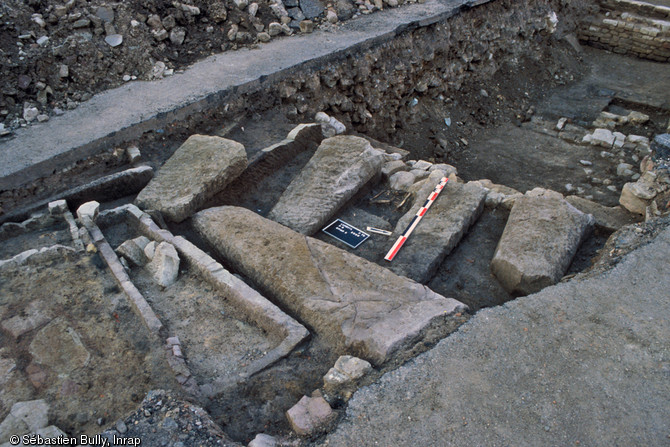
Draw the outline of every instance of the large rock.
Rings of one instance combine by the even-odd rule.
[[[243,172],[247,165],[246,153],[243,145],[234,141],[214,136],[192,135],[162,167],[154,178],[140,193],[135,202],[141,208],[159,210],[172,221],[180,222],[187,218],[210,198],[223,189]]]
[[[577,196],[569,196],[565,199],[573,206],[586,214],[590,214],[594,216],[595,220],[595,225],[608,231],[615,231],[622,227],[636,222],[641,220],[620,206],[612,207],[608,207]]]
[[[303,234],[312,234],[321,229],[334,214],[369,181],[380,173],[384,159],[381,151],[374,149],[366,139],[353,136],[336,136],[324,140],[312,158],[284,192],[268,217]]]
[[[589,233],[595,221],[593,216],[580,211],[566,201],[560,194],[548,191],[546,195],[536,195],[534,190],[517,199],[511,212],[507,224],[496,249],[491,265],[492,271],[508,293],[524,295],[536,292],[559,281],[569,266],[580,244]]]
[[[430,279],[446,256],[456,247],[469,228],[481,216],[487,194],[487,190],[475,183],[461,184],[450,180],[392,261],[386,266],[396,273],[423,283]],[[433,171],[428,179],[416,193],[414,205],[398,222],[393,235],[396,237],[402,234],[442,177],[442,171]]]
[[[276,300],[277,304],[285,308],[309,325],[338,352],[352,354],[378,364],[383,363],[394,354],[422,339],[442,336],[462,321],[460,315],[467,307],[454,299],[444,298],[422,285],[397,275],[386,269],[328,244],[302,235],[245,209],[234,207],[220,207],[201,211],[194,216],[194,225],[201,235],[229,262]]]

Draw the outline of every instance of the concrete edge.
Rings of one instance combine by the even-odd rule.
[[[121,144],[140,137],[144,133],[219,107],[230,98],[254,91],[287,78],[297,70],[313,70],[326,63],[339,60],[354,52],[364,51],[388,41],[402,33],[443,21],[465,10],[488,3],[495,0],[435,0],[405,8],[395,8],[346,22],[337,34],[341,36],[349,34],[354,35],[351,42],[340,45],[334,42],[328,52],[307,55],[303,60],[283,66],[280,61],[274,71],[259,75],[251,80],[243,79],[237,83],[205,92],[195,93],[180,104],[176,100],[161,110],[146,109],[138,113],[129,121],[110,127],[100,129],[100,123],[90,126],[94,135],[88,136],[86,141],[57,149],[55,154],[38,161],[30,161],[28,165],[9,172],[0,178],[0,190],[10,190],[18,188],[40,178],[49,176],[53,171],[97,153],[107,146]],[[36,144],[33,140],[44,141],[44,137],[58,127],[65,128],[65,133],[78,134],[74,124],[65,120],[70,117],[67,112],[61,119],[55,119],[41,125],[20,130],[13,139],[0,143],[0,149],[11,149],[10,144],[26,145],[24,139],[30,142],[29,146]],[[94,101],[104,97],[128,95],[133,94],[124,86],[98,94],[91,100],[81,105],[77,114],[90,120],[100,120],[100,105]],[[321,30],[308,36],[297,36],[292,43],[299,44],[301,40],[314,39],[314,35],[325,35],[324,41],[336,33],[327,34]],[[216,55],[195,64],[184,72],[185,77],[203,63],[213,63],[220,55]],[[272,51],[272,46],[268,44],[257,50],[240,50],[238,57],[266,48],[266,52]],[[374,30],[358,37],[354,26]],[[394,27],[382,27],[384,21],[393,21],[397,23]],[[166,86],[173,78],[167,78],[160,81]],[[83,126],[80,121],[78,128]]]

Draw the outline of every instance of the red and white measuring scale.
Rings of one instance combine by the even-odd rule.
[[[386,255],[384,259],[388,261],[392,261],[409,236],[418,224],[427,211],[434,202],[439,194],[444,188],[448,181],[448,177],[443,177],[440,182],[435,188],[429,196],[427,200],[424,204],[418,211],[410,223]]]

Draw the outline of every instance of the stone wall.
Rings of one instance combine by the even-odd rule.
[[[461,13],[442,22],[412,30],[399,32],[396,38],[359,54],[344,54],[312,70],[301,71],[294,76],[263,92],[264,100],[274,96],[279,103],[295,110],[299,116],[309,117],[321,110],[335,116],[351,128],[378,138],[386,138],[411,120],[417,109],[412,105],[413,98],[449,96],[464,92],[465,86],[485,85],[501,67],[517,65],[522,58],[531,58],[546,65],[559,64],[547,51],[550,42],[576,30],[575,18],[582,16],[589,6],[565,0],[499,0],[469,9],[464,9]]]
[[[657,5],[633,0],[600,0],[600,14],[585,21],[579,32],[580,40],[597,47],[610,50],[616,53],[630,55],[661,62],[666,62],[670,60],[670,7]]]

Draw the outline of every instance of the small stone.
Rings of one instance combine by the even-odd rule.
[[[649,116],[643,113],[635,111],[633,111],[628,114],[628,122],[635,125],[644,124],[650,120]]]
[[[607,148],[611,148],[614,144],[615,138],[611,131],[607,129],[595,129],[592,135],[590,143],[593,145],[599,145]]]
[[[270,41],[271,39],[271,37],[269,33],[265,32],[261,32],[257,34],[258,40],[265,43]]]
[[[173,44],[177,45],[181,45],[184,42],[186,34],[186,30],[180,27],[176,27],[171,30],[170,35],[170,40]]]
[[[299,23],[300,31],[303,33],[312,33],[314,29],[314,24],[315,23],[310,20],[303,20]]]
[[[382,168],[382,174],[384,178],[388,178],[392,175],[400,171],[407,170],[407,165],[403,161],[399,160],[394,160],[385,163]]]
[[[28,108],[24,108],[23,117],[27,122],[31,122],[35,120],[39,114],[39,110],[35,107],[26,107]]]
[[[48,207],[49,213],[53,215],[61,215],[67,211],[68,209],[66,200],[58,200],[50,202],[49,201]]]
[[[112,23],[114,20],[114,10],[109,7],[101,6],[96,9],[96,16],[102,20],[103,22]]]
[[[268,31],[269,35],[273,37],[278,35],[282,33],[282,28],[281,24],[276,22],[271,22],[268,27]]]
[[[338,22],[339,19],[337,13],[333,10],[329,9],[326,14],[326,19],[328,22],[333,24]]]
[[[157,79],[158,79],[162,78],[166,69],[166,65],[165,63],[161,61],[157,61],[152,70],[152,78]]]
[[[90,219],[94,222],[97,217],[99,212],[99,208],[100,204],[96,201],[91,201],[83,204],[77,209],[76,213],[81,222],[86,219]]]
[[[154,14],[154,15],[149,16],[146,23],[154,30],[159,30],[163,28],[163,25],[159,15]]]
[[[115,426],[115,427],[117,431],[121,434],[125,434],[127,431],[128,430],[126,425],[122,420],[118,420]]]
[[[326,424],[332,419],[333,412],[329,404],[321,397],[311,398],[304,395],[299,402],[293,407],[287,411],[286,415],[292,428],[298,435],[303,436],[312,435],[324,429]]]
[[[76,20],[73,24],[73,28],[76,29],[86,28],[90,26],[90,20],[88,19],[78,19],[80,20]]]
[[[390,189],[397,191],[407,192],[412,185],[414,184],[415,180],[415,176],[410,172],[404,171],[400,171],[390,176],[389,181],[389,185]]]
[[[168,31],[162,28],[161,29],[155,30],[152,31],[152,34],[156,40],[160,42],[161,41],[168,39],[169,35]]]
[[[634,174],[633,170],[633,166],[627,163],[621,163],[617,166],[616,173],[617,171],[617,176],[622,177],[629,177],[633,175]]]
[[[560,131],[564,129],[565,125],[567,122],[567,118],[565,118],[563,117],[558,120],[556,127],[556,129]]]
[[[448,177],[452,175],[452,174],[457,175],[458,172],[456,167],[453,166],[448,164],[440,163],[442,164],[434,164],[429,168],[428,169],[429,173],[435,170],[439,170],[443,172],[446,177]]]
[[[580,164],[582,164],[584,166],[591,166],[594,164],[590,161],[586,160],[580,160]]]
[[[133,164],[141,160],[141,153],[138,147],[136,146],[130,146],[126,148],[126,153],[129,163]]]
[[[480,95],[483,97],[488,97],[489,95],[487,91],[483,89],[480,90]]]
[[[69,68],[67,65],[63,64],[62,63],[59,67],[59,69],[58,76],[61,78],[67,78],[69,75]]]
[[[427,161],[423,160],[419,160],[413,165],[413,169],[425,170],[429,170],[432,166],[433,164]]]
[[[254,2],[250,4],[249,5],[247,9],[248,14],[252,17],[255,17],[258,11],[259,7],[258,3]]]
[[[105,42],[112,47],[116,47],[120,45],[123,41],[123,36],[120,34],[111,34],[105,37]]]
[[[157,244],[155,241],[152,241],[144,247],[144,252],[146,256],[151,261],[154,257],[155,251]]]
[[[46,114],[39,114],[37,117],[37,121],[40,122],[45,122],[49,120],[49,116]]]
[[[238,9],[243,10],[248,6],[248,0],[233,0],[234,3]]]
[[[257,434],[255,438],[248,444],[248,447],[277,447],[277,440],[272,436],[265,434]]]
[[[43,47],[47,45],[49,41],[49,37],[47,36],[41,36],[41,37],[37,39],[36,43],[40,46]]]
[[[131,80],[131,76],[127,74],[125,75],[123,75],[122,80],[125,82],[129,82]]]
[[[92,254],[97,253],[97,249],[95,245],[93,243],[89,243],[86,247],[86,252]]]

